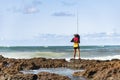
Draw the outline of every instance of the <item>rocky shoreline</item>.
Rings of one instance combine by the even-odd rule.
[[[41,72],[37,74],[24,74],[21,72],[19,71],[28,70],[33,70],[43,68],[58,68],[62,67],[76,69],[83,69],[85,70],[81,72],[77,72],[73,73],[73,76],[81,76],[86,78],[86,80],[120,80],[120,60],[116,59],[110,60],[100,61],[102,60],[86,60],[82,59],[78,60],[71,59],[70,62],[69,62],[64,59],[53,59],[39,58],[23,59],[4,58],[1,54],[0,59],[0,80],[72,80],[69,77],[56,74],[47,72]]]

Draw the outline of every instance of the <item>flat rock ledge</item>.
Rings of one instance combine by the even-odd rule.
[[[57,74],[45,72],[41,72],[37,74],[25,74],[19,73],[12,75],[14,74],[0,74],[0,80],[72,80],[70,78],[66,76],[62,76]]]
[[[78,60],[71,59],[70,61],[66,61],[65,59],[53,59],[39,58],[23,59],[4,58],[1,54],[0,57],[0,80],[71,80],[70,78],[66,76],[62,76],[57,74],[45,72],[41,72],[37,74],[24,74],[19,71],[28,70],[33,70],[43,68],[58,68],[62,67],[76,69],[80,69],[84,70],[81,72],[77,72],[73,73],[73,76],[81,76],[86,78],[86,80],[120,80],[120,61],[119,59],[107,60],[101,61],[103,60],[86,60],[82,59]]]
[[[86,66],[85,70],[82,72],[75,72],[74,71],[73,76],[83,76],[89,80],[120,80],[120,60],[116,59],[114,59],[110,61],[109,60],[103,61],[99,61],[93,60],[87,61],[89,62],[85,64],[88,65],[90,66]]]

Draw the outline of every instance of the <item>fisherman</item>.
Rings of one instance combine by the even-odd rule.
[[[78,57],[80,60],[80,45],[79,47],[80,39],[80,35],[78,34],[74,34],[74,38],[72,38],[71,42],[74,42],[73,46],[74,50],[74,58],[75,60],[77,49],[78,51]]]

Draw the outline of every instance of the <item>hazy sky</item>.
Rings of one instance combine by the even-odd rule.
[[[108,33],[115,32],[119,33],[120,31],[120,0],[0,0],[0,39],[26,39],[31,38],[37,35],[42,34],[64,34],[66,35],[76,33],[76,28],[77,18],[76,20],[77,14],[77,10],[78,8],[79,26],[79,32],[80,34],[87,33],[95,33],[104,32]]]

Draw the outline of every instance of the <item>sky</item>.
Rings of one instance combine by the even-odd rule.
[[[66,35],[70,35],[76,33],[77,33],[77,16],[78,18],[78,24],[79,28],[78,33],[82,35],[83,34],[103,33],[111,33],[115,32],[116,33],[120,33],[120,4],[120,0],[0,0],[0,40],[21,40],[32,39],[36,37],[34,36],[38,36],[41,34],[53,34]],[[78,16],[77,14],[78,12]]]

